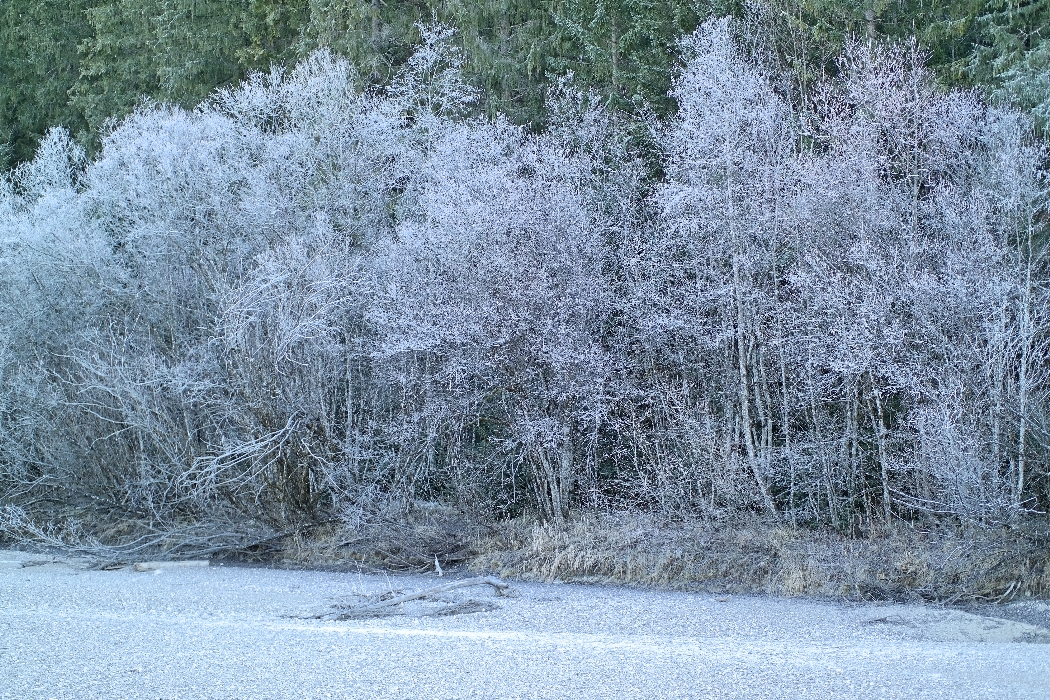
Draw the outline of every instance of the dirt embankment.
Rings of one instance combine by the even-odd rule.
[[[361,566],[416,572],[434,570],[436,560],[445,568],[461,566],[475,572],[490,572],[525,580],[598,582],[673,589],[863,600],[934,601],[945,603],[993,604],[1050,598],[1050,528],[1044,523],[1014,529],[968,528],[953,526],[918,528],[903,525],[891,530],[860,532],[851,537],[835,532],[759,522],[672,522],[639,515],[580,516],[560,524],[543,524],[524,519],[483,525],[440,512],[427,512],[401,523],[367,525],[352,531],[332,525],[276,540],[254,554],[280,565],[334,568]]]

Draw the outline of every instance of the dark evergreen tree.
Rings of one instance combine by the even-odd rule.
[[[556,30],[548,44],[550,51],[549,66],[554,73],[572,71],[581,85],[596,88],[620,108],[643,103],[663,112],[670,108],[668,93],[678,56],[678,42],[708,17],[741,13],[742,5],[732,0],[559,0],[551,8]]]
[[[31,158],[40,136],[52,125],[63,125],[73,133],[83,132],[86,126],[80,111],[69,102],[68,91],[72,88],[80,73],[79,44],[90,35],[91,28],[84,13],[91,0],[6,0],[0,4],[0,168]]]
[[[419,39],[418,23],[435,20],[437,7],[431,0],[407,0],[403,2],[383,2],[379,0],[307,0],[307,18],[297,44],[298,55],[303,55],[318,47],[326,47],[349,58],[359,71],[363,79],[373,84],[380,84],[388,80],[410,54],[412,47]]]
[[[278,3],[266,0],[243,0],[233,3],[216,0],[118,0],[94,5],[86,12],[93,33],[82,45],[81,75],[72,92],[74,105],[82,111],[91,127],[97,130],[106,118],[125,115],[144,98],[190,106],[202,100],[218,86],[233,84],[253,69],[267,69],[271,64],[290,61],[299,30],[309,14],[305,2]]]
[[[271,64],[292,65],[318,46],[349,57],[365,84],[384,85],[396,74],[420,38],[420,27],[440,22],[457,30],[451,40],[461,52],[464,74],[481,92],[480,108],[490,117],[500,112],[515,122],[542,127],[546,95],[554,81],[571,72],[579,89],[596,91],[612,108],[630,111],[643,105],[659,114],[675,109],[667,94],[680,57],[679,41],[708,17],[730,15],[743,19],[741,40],[779,77],[786,90],[801,99],[815,82],[837,70],[833,61],[849,38],[897,42],[918,41],[943,86],[973,85],[1035,113],[1042,125],[1050,121],[1050,0],[616,0],[407,0],[400,2],[377,0],[82,0],[8,0],[0,5],[0,168],[31,158],[39,138],[52,125],[64,125],[90,150],[105,120],[125,115],[144,99],[189,106],[201,101],[217,87],[236,83],[252,70],[267,70]]]
[[[976,19],[981,41],[969,57],[970,74],[976,82],[990,86],[992,94],[995,98],[1012,102],[1034,114],[1044,132],[1050,124],[1050,0],[994,0],[984,4],[983,11]]]

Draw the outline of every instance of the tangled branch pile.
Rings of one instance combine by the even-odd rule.
[[[348,63],[320,51],[292,71],[257,75],[190,112],[153,105],[116,124],[90,164],[65,133],[53,130],[33,160],[0,183],[0,524],[136,521],[171,533],[200,522],[258,523],[275,531],[336,516],[352,524],[381,511],[397,515],[421,501],[446,503],[493,518],[534,510],[557,522],[572,508],[625,508],[697,516],[758,511],[787,521],[839,527],[941,514],[978,522],[1005,522],[1048,507],[1048,309],[1046,153],[1018,111],[984,105],[971,93],[938,91],[915,50],[852,45],[842,57],[840,75],[799,98],[734,39],[728,21],[706,23],[684,47],[688,60],[672,91],[679,110],[667,123],[623,123],[565,83],[550,96],[550,128],[539,134],[469,114],[473,98],[441,29],[434,30],[387,89],[362,91]]]
[[[336,602],[327,609],[307,616],[314,619],[337,620],[362,619],[408,615],[416,617],[438,617],[495,610],[501,606],[491,601],[473,599],[459,600],[446,596],[451,592],[470,587],[481,586],[490,586],[497,597],[506,597],[516,595],[507,583],[492,577],[473,577],[409,593],[390,591],[378,595],[358,596],[353,601],[341,600]]]

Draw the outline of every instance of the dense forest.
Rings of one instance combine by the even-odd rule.
[[[408,0],[399,3],[375,0],[109,0],[5,0],[0,8],[0,157],[9,164],[30,160],[39,140],[50,126],[63,125],[90,153],[97,149],[108,120],[125,116],[146,100],[192,108],[218,87],[227,87],[274,64],[290,67],[319,47],[327,48],[351,60],[360,87],[388,84],[420,41],[420,26],[441,22],[458,30],[451,41],[460,50],[465,78],[481,92],[478,107],[491,118],[501,113],[517,124],[543,125],[547,90],[570,70],[581,88],[596,90],[613,108],[633,112],[649,109],[664,115],[675,108],[667,93],[681,58],[677,43],[707,18],[733,15],[749,23],[749,41],[758,41],[779,72],[790,72],[802,97],[813,82],[837,70],[835,58],[849,37],[920,44],[939,85],[952,88],[976,86],[997,99],[1010,99],[1045,122],[1050,115],[1050,4],[1045,0],[667,0]]]
[[[840,528],[936,519],[1003,525],[1045,513],[1050,505],[1050,305],[1045,124],[1050,108],[1046,3],[773,1],[750,4],[638,0],[562,2],[212,2],[208,0],[71,1],[0,5],[0,119],[9,171],[0,181],[0,527],[9,534],[61,541],[102,523],[141,523],[107,535],[236,544],[248,531],[335,519],[351,524],[437,502],[489,520],[531,513],[554,523],[577,511],[648,511],[671,517],[754,516],[791,524]]]

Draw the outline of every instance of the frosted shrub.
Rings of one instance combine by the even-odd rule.
[[[680,112],[661,133],[667,178],[655,194],[659,210],[632,288],[654,427],[642,440],[657,489],[704,509],[761,505],[769,512],[839,523],[933,510],[995,520],[1021,508],[1033,457],[1041,453],[1045,392],[1045,278],[1037,212],[1045,206],[1041,152],[1018,114],[988,109],[967,93],[939,94],[915,49],[851,46],[841,61],[841,74],[815,97],[816,111],[798,120],[761,71],[736,48],[728,22],[708,22],[686,46],[692,56],[675,87]]]
[[[775,94],[764,74],[746,62],[732,40],[728,20],[707,23],[686,45],[691,57],[674,89],[680,112],[659,135],[665,150],[666,181],[656,192],[659,213],[638,285],[637,314],[650,362],[670,370],[662,387],[652,387],[662,398],[660,422],[685,439],[706,434],[713,443],[700,448],[688,444],[672,448],[672,461],[687,460],[693,468],[710,470],[695,494],[717,503],[720,489],[731,488],[733,504],[755,502],[772,513],[778,510],[768,484],[776,459],[773,428],[778,407],[771,403],[770,383],[779,377],[780,351],[766,334],[776,327],[779,303],[777,287],[785,271],[777,268],[792,230],[786,215],[794,181],[793,136],[789,106]],[[682,421],[704,420],[709,431],[683,431],[675,426]],[[745,478],[752,486],[739,492]]]
[[[1019,113],[985,106],[971,94],[939,92],[912,47],[849,46],[837,77],[816,89],[801,110],[736,42],[729,21],[712,21],[683,44],[686,61],[674,85],[678,114],[651,130],[662,174],[648,177],[625,135],[632,130],[563,83],[552,96],[548,127],[541,134],[471,115],[476,101],[442,29],[427,30],[419,51],[386,90],[362,90],[349,64],[321,50],[289,72],[278,69],[217,94],[193,112],[148,105],[115,126],[91,164],[61,130],[47,136],[36,159],[0,181],[0,506],[17,508],[19,525],[65,516],[137,520],[161,542],[179,532],[200,547],[232,542],[249,522],[283,529],[326,518],[400,517],[421,501],[439,501],[489,516],[532,510],[558,521],[575,507],[608,505],[682,515],[756,512],[770,518],[851,527],[935,513],[994,523],[1046,508],[1047,303],[1045,154]]]
[[[604,273],[609,254],[606,237],[611,223],[600,219],[590,201],[589,183],[594,167],[585,153],[571,152],[554,138],[530,136],[509,125],[468,123],[451,129],[433,144],[420,176],[417,209],[403,221],[392,238],[376,249],[377,297],[372,315],[384,364],[416,399],[405,408],[418,414],[418,430],[428,431],[432,442],[418,469],[436,458],[447,463],[447,469],[476,473],[474,478],[514,486],[516,470],[528,476],[545,516],[559,518],[567,512],[579,474],[595,461],[595,436],[608,413],[614,361],[601,339],[613,308],[613,291]]]

